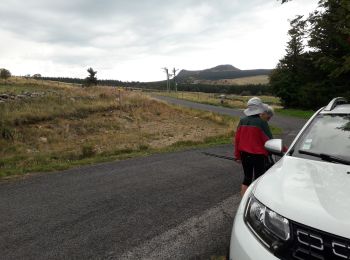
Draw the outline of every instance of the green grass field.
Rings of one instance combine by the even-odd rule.
[[[316,111],[309,110],[291,109],[278,109],[277,108],[276,113],[287,116],[296,117],[305,119],[309,119],[315,112]]]

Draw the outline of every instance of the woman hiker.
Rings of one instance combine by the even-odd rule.
[[[253,176],[256,179],[265,173],[269,154],[264,145],[267,140],[272,139],[272,135],[268,124],[266,115],[268,110],[268,105],[264,104],[258,97],[252,97],[247,103],[247,109],[244,110],[245,117],[240,120],[235,137],[235,160],[242,163],[244,174],[244,179],[241,188],[241,196],[243,196],[246,190],[253,180]]]

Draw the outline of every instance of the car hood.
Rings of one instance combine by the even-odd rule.
[[[255,197],[268,207],[283,216],[293,221],[350,239],[350,166],[320,161],[308,160],[289,156],[285,156],[259,179],[254,191]]]

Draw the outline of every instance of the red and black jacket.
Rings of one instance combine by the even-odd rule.
[[[251,115],[253,116],[248,116],[241,119],[239,123],[235,137],[235,158],[240,161],[241,157],[239,153],[243,151],[248,153],[257,154],[268,155],[268,151],[265,149],[264,145],[267,140],[272,139],[272,135],[269,127],[266,121],[262,120],[259,115]]]

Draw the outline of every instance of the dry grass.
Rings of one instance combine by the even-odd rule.
[[[30,83],[32,84],[16,85],[12,85],[8,84],[0,86],[0,93],[5,93],[20,94],[24,92],[35,92],[44,93],[44,97],[33,98],[7,102],[0,107],[1,120],[8,125],[18,125],[34,123],[47,120],[51,120],[58,117],[83,117],[90,113],[107,110],[117,106],[115,101],[117,93],[115,89],[109,88],[101,88],[97,87],[87,88],[74,87],[69,85],[57,86],[37,85]]]
[[[81,88],[68,85],[61,86],[30,83],[24,84],[17,81],[13,84],[9,83],[0,85],[0,93],[20,93],[24,91],[46,92],[44,96],[25,100],[14,100],[0,104],[0,127],[1,133],[8,133],[0,135],[0,176],[16,175],[34,171],[44,171],[56,169],[62,169],[76,165],[121,158],[126,155],[151,151],[158,151],[172,146],[187,144],[191,145],[205,142],[210,138],[222,137],[230,138],[235,127],[236,121],[212,113],[195,111],[176,107],[151,99],[141,93],[123,91],[108,87]]]

